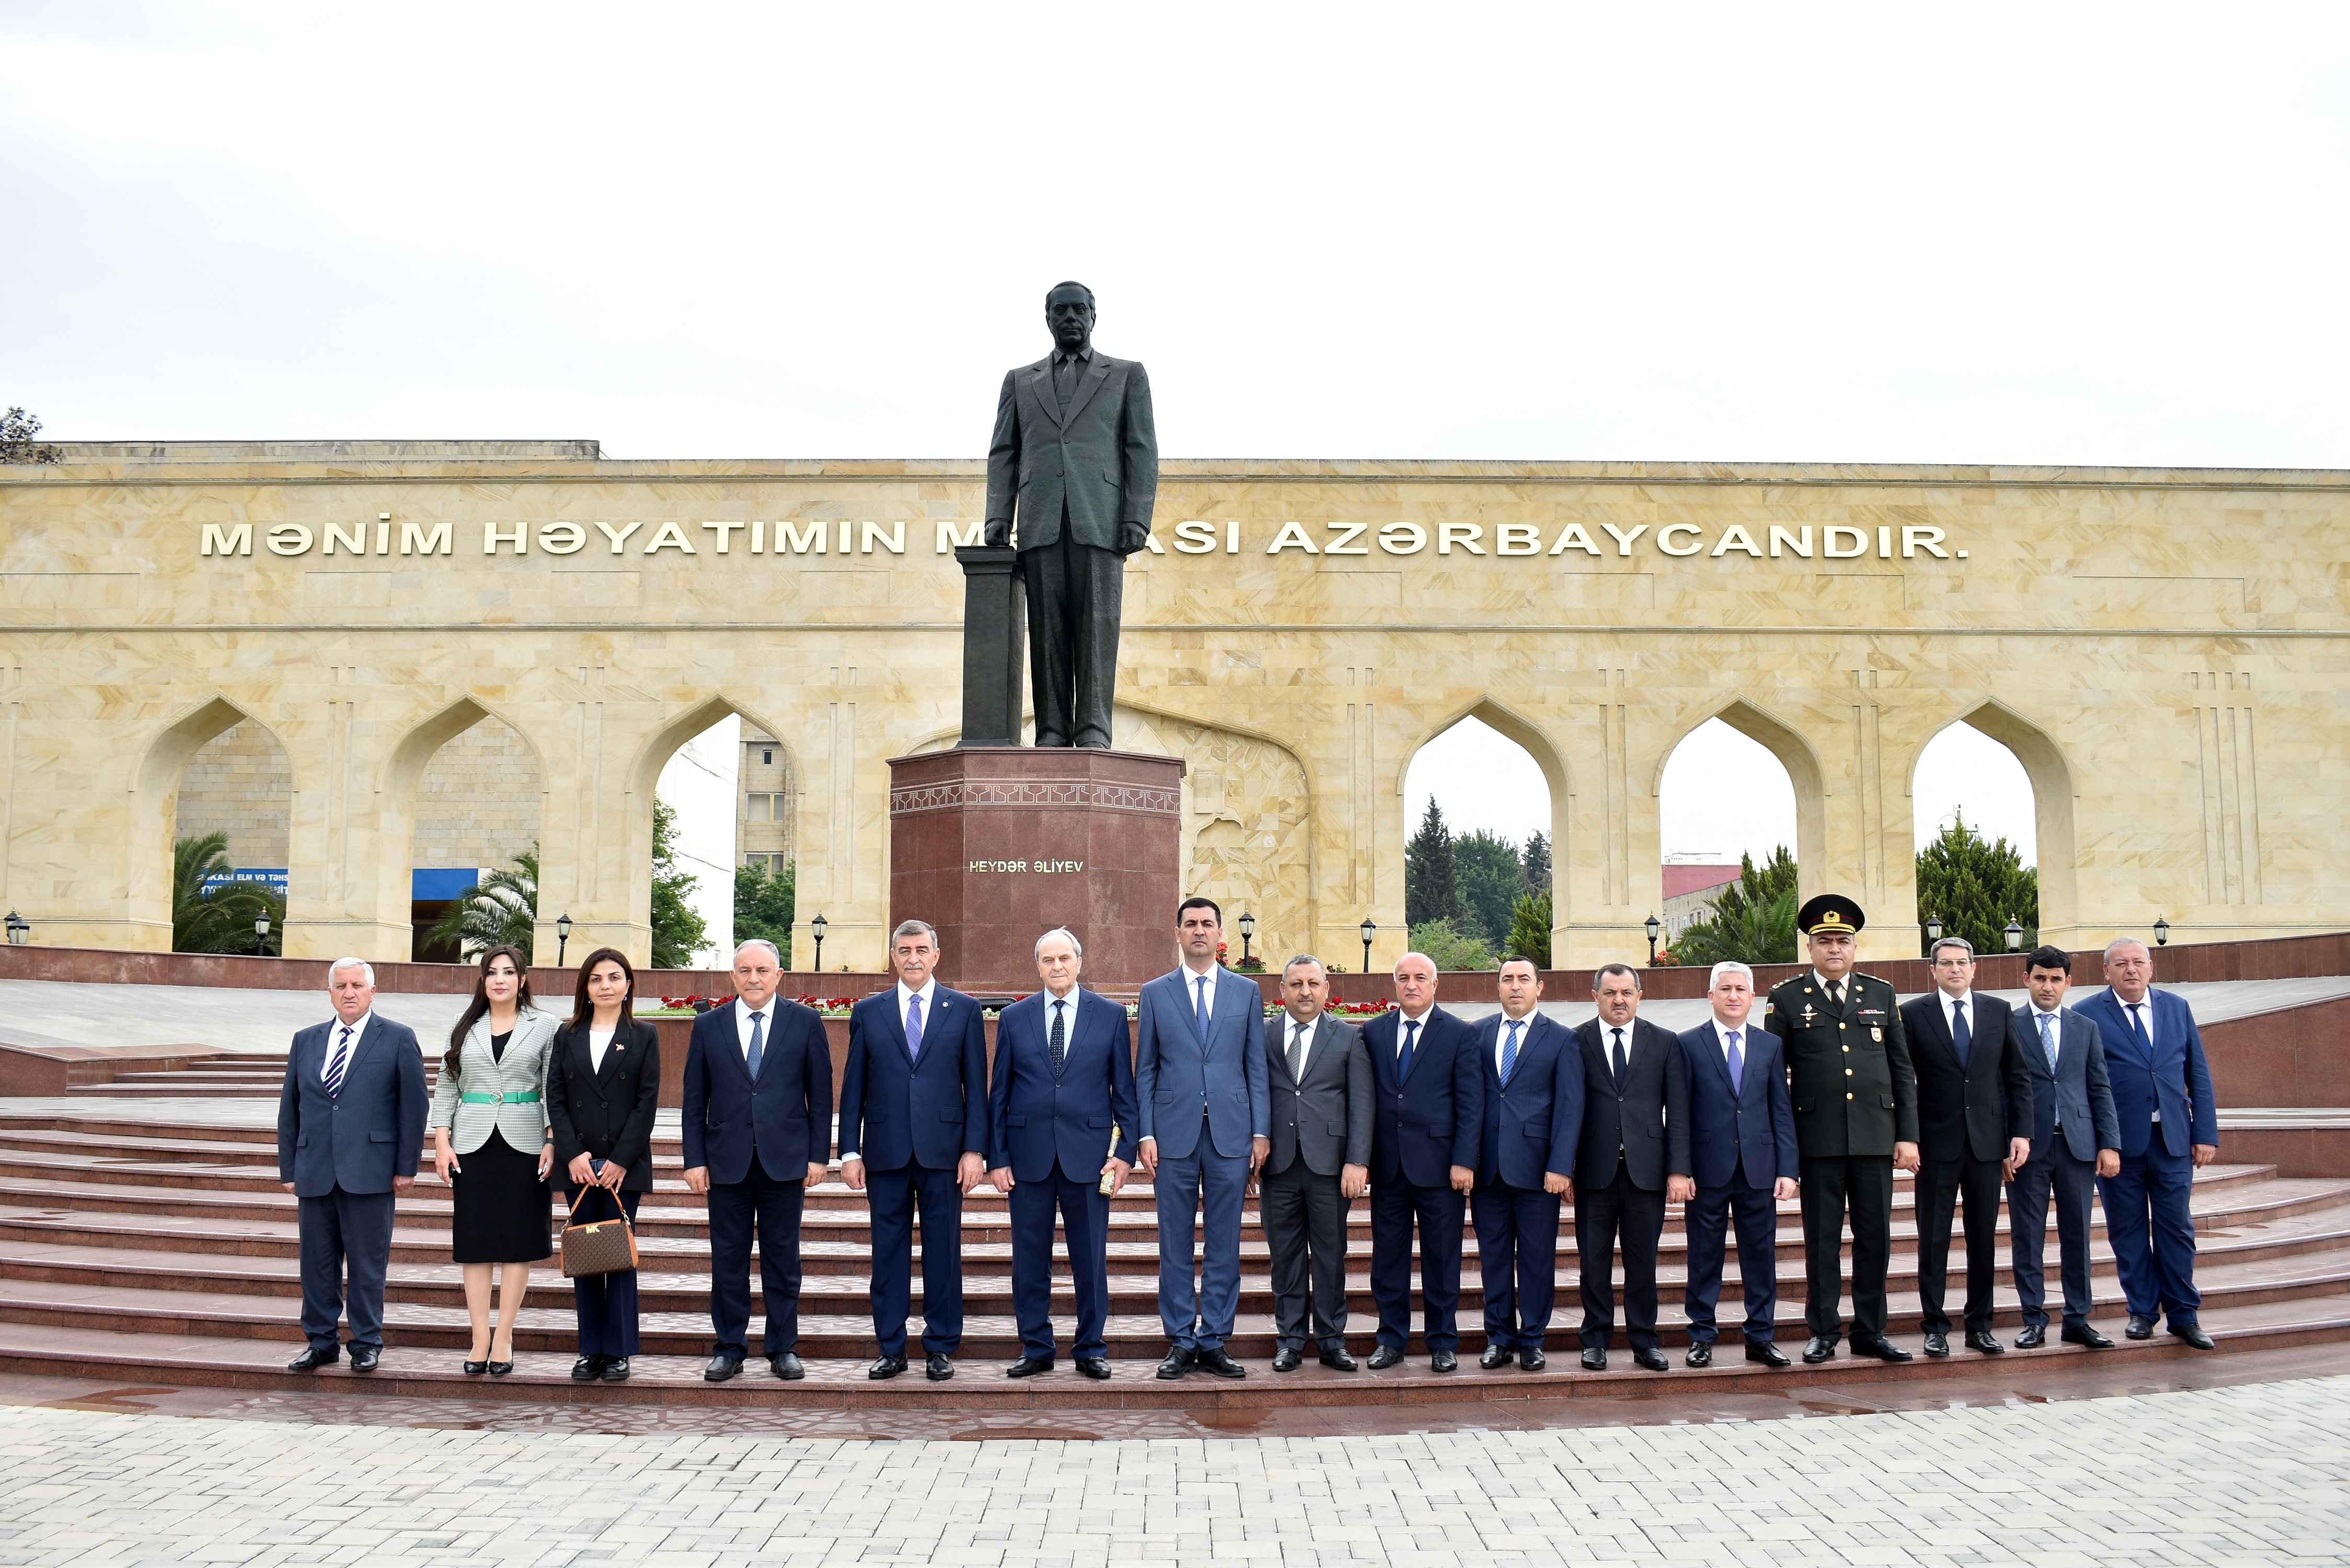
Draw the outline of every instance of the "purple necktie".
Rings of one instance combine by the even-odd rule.
[[[1742,1093],[1742,1053],[1740,1041],[1740,1032],[1733,1030],[1729,1033],[1727,1064],[1734,1093]]]
[[[910,1057],[918,1060],[922,1040],[921,1013],[921,997],[919,992],[910,993],[905,1023],[905,1030]]]

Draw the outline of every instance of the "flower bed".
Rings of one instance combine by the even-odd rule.
[[[639,1018],[650,1018],[691,1016],[732,1004],[736,999],[733,994],[719,996],[665,996],[659,998],[660,1006],[637,1012]],[[847,997],[820,998],[808,994],[802,994],[790,999],[813,1009],[824,1017],[847,1017],[857,999]]]

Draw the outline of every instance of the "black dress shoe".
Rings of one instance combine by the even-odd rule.
[[[1024,1355],[1005,1369],[1005,1376],[1012,1378],[1024,1378],[1050,1371],[1055,1363],[1052,1355],[1041,1356]]]
[[[575,1362],[570,1373],[572,1380],[583,1382],[595,1382],[600,1376],[606,1358],[600,1355],[583,1355]],[[479,1366],[485,1368],[486,1363],[479,1364],[468,1361],[465,1365],[468,1374],[473,1374]]]
[[[1607,1364],[1607,1353],[1605,1347],[1594,1346],[1586,1348],[1581,1352],[1580,1364],[1585,1370],[1596,1372],[1606,1371]]]
[[[2171,1335],[2183,1341],[2198,1350],[2210,1351],[2216,1348],[2214,1340],[2195,1323],[2173,1324],[2168,1331]]]
[[[1373,1370],[1381,1370],[1399,1364],[1404,1358],[1402,1350],[1392,1346],[1381,1345],[1377,1346],[1367,1360],[1367,1366]]]
[[[2092,1328],[2084,1325],[2077,1327],[2066,1326],[2061,1332],[2061,1338],[2064,1343],[2079,1345],[2093,1349],[2112,1348],[2113,1342],[2108,1336]]]
[[[2003,1354],[2005,1348],[1991,1331],[1983,1329],[1969,1330],[1964,1338],[1968,1347],[1981,1354],[1991,1355]]]
[[[1838,1347],[1836,1339],[1825,1336],[1814,1335],[1807,1342],[1801,1359],[1807,1365],[1818,1365],[1835,1357]]]
[[[1284,1374],[1297,1370],[1303,1364],[1302,1353],[1296,1347],[1284,1346],[1278,1349],[1272,1362],[1273,1372]]]
[[[785,1352],[769,1355],[768,1360],[774,1376],[780,1380],[795,1381],[804,1379],[805,1370],[799,1359],[795,1353]]]
[[[1180,1346],[1170,1350],[1157,1368],[1156,1376],[1159,1380],[1177,1380],[1185,1376],[1193,1365],[1194,1352]]]
[[[381,1353],[381,1347],[353,1345],[350,1355],[351,1370],[356,1373],[371,1373],[377,1369]],[[492,1362],[490,1370],[494,1374],[498,1371],[498,1364]],[[511,1364],[507,1364],[507,1369],[511,1371]]]
[[[286,1369],[290,1372],[311,1372],[324,1366],[335,1365],[339,1359],[339,1350],[336,1348],[324,1348],[313,1345],[308,1347],[287,1364]],[[472,1364],[468,1363],[468,1369],[472,1370]]]
[[[1229,1379],[1241,1379],[1247,1376],[1245,1367],[1229,1355],[1222,1346],[1193,1352],[1192,1364],[1214,1376]]]
[[[745,1358],[740,1355],[720,1353],[712,1355],[702,1375],[705,1382],[719,1383],[732,1379],[741,1372]]]
[[[1775,1369],[1783,1368],[1790,1365],[1789,1357],[1771,1342],[1748,1341],[1745,1346],[1746,1361]]]
[[[1490,1345],[1481,1356],[1479,1364],[1482,1369],[1493,1370],[1509,1366],[1514,1360],[1514,1353],[1509,1346],[1501,1345]]]
[[[1520,1349],[1518,1358],[1521,1369],[1529,1372],[1540,1372],[1546,1367],[1546,1355],[1543,1349],[1537,1346],[1524,1346]]]
[[[1333,1370],[1350,1373],[1358,1370],[1358,1363],[1344,1346],[1324,1348],[1319,1354],[1319,1360],[1321,1365]]]
[[[502,1361],[493,1360],[487,1363],[487,1372],[493,1377],[502,1377],[510,1375],[514,1369],[514,1363],[510,1360]],[[374,1358],[369,1356],[368,1369],[373,1369]],[[359,1369],[356,1354],[354,1359],[354,1369]]]
[[[1632,1354],[1635,1364],[1644,1369],[1653,1372],[1662,1372],[1669,1370],[1669,1362],[1659,1349],[1653,1347],[1635,1348]]]
[[[1457,1370],[1458,1361],[1455,1352],[1449,1350],[1438,1350],[1430,1353],[1430,1367],[1432,1372],[1439,1374],[1450,1374]]]
[[[616,1383],[629,1381],[631,1370],[629,1358],[625,1356],[606,1357],[599,1376],[600,1381]]]
[[[925,1377],[931,1381],[943,1381],[951,1379],[954,1374],[952,1358],[943,1354],[932,1353],[927,1355],[925,1365]]]
[[[2043,1346],[2046,1341],[2045,1324],[2032,1324],[2026,1326],[2018,1335],[2013,1343],[2017,1349],[2036,1349]]]
[[[1079,1357],[1076,1364],[1077,1371],[1090,1380],[1107,1380],[1112,1375],[1109,1360],[1104,1356]]]
[[[1855,1355],[1870,1357],[1892,1364],[1908,1363],[1914,1359],[1912,1353],[1898,1347],[1881,1338],[1866,1340],[1856,1337],[1851,1344]]]
[[[2152,1338],[2155,1323],[2153,1317],[2131,1314],[2128,1318],[2125,1332],[2129,1339],[2142,1341]]]
[[[463,1374],[469,1376],[478,1376],[485,1374],[490,1364],[485,1360],[478,1360],[467,1359],[462,1363]],[[573,1376],[579,1376],[576,1366]]]
[[[1700,1368],[1710,1366],[1712,1361],[1712,1346],[1711,1343],[1700,1342],[1691,1344],[1684,1357],[1685,1365],[1690,1367]]]
[[[1922,1348],[1929,1356],[1937,1358],[1947,1357],[1950,1354],[1950,1346],[1946,1331],[1935,1330],[1925,1333]],[[1861,1353],[1859,1344],[1856,1341],[1855,1349],[1856,1354]]]
[[[893,1378],[906,1371],[909,1364],[906,1356],[902,1354],[879,1356],[868,1368],[868,1376],[869,1380],[885,1380]]]

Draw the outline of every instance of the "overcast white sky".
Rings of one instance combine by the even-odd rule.
[[[1168,455],[1944,461],[2341,466],[2350,419],[2343,276],[2350,177],[2350,7],[2332,5],[1618,6],[858,6],[136,5],[92,0],[0,0],[0,402],[28,405],[57,438],[595,437],[613,456],[977,456],[1003,369],[1042,350],[1041,292],[1073,275],[1098,291],[1104,348],[1149,361]],[[1704,739],[1677,757],[1666,800],[1668,850],[1764,848],[1784,831],[1690,806],[1677,792]],[[1469,765],[1434,786],[1464,821],[1523,813]]]

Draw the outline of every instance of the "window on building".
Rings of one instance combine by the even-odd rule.
[[[745,796],[747,820],[755,821],[788,820],[788,810],[785,794],[779,793],[751,793]]]

